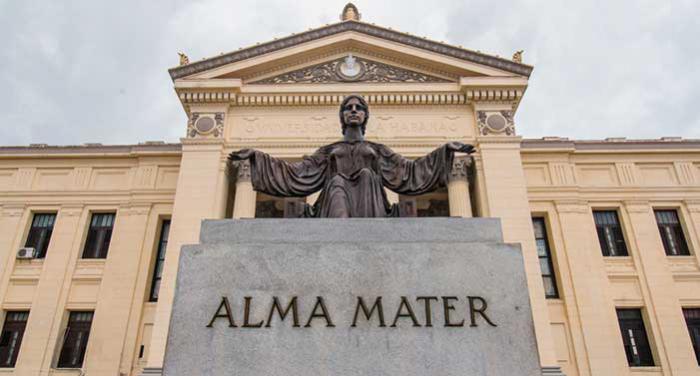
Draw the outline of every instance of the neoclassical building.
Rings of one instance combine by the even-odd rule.
[[[314,195],[291,201],[254,193],[245,164],[231,171],[226,155],[240,148],[256,148],[282,159],[296,160],[341,137],[337,107],[347,94],[362,93],[372,109],[366,136],[408,157],[421,156],[452,139],[473,144],[478,149],[471,159],[458,157],[446,188],[423,196],[404,197],[388,191],[391,200],[400,204],[405,215],[424,216],[500,217],[506,241],[522,245],[540,361],[545,375],[700,375],[700,141],[669,138],[654,140],[611,139],[581,142],[558,137],[523,139],[514,118],[534,68],[521,62],[520,53],[506,59],[430,40],[361,21],[356,7],[347,5],[339,22],[196,62],[181,56],[181,65],[169,71],[187,120],[180,144],[148,142],[135,145],[29,146],[0,146],[0,300],[1,308],[0,375],[126,375],[159,374],[162,368],[181,245],[197,243],[201,220],[210,218],[296,217],[301,201],[314,202]]]

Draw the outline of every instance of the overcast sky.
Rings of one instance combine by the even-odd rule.
[[[31,143],[78,144],[87,142],[134,143],[155,139],[176,142],[184,133],[187,120],[173,90],[167,69],[178,64],[177,51],[185,51],[192,61],[335,22],[346,1],[218,0],[188,1],[40,1],[0,0],[0,87],[0,145],[23,145]],[[516,116],[516,131],[526,137],[559,136],[583,139],[612,137],[655,138],[669,135],[700,139],[700,41],[700,4],[697,0],[573,1],[502,1],[482,0],[384,1],[356,0],[364,21],[492,54],[510,57],[516,49],[525,49],[524,61],[535,66],[527,93]]]

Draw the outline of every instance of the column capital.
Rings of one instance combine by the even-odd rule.
[[[0,207],[0,217],[20,217],[23,213],[26,208],[26,204],[13,203],[11,204],[5,204]]]
[[[589,209],[588,203],[586,201],[576,200],[556,200],[555,203],[556,212],[561,213],[575,213],[584,214],[588,213]]]
[[[232,163],[235,169],[235,177],[237,182],[251,182],[251,171],[250,162],[247,160],[243,160],[241,161],[237,161]]]
[[[628,201],[624,201],[625,208],[626,208],[628,212],[633,213],[648,213],[650,210],[650,205],[648,201],[640,200],[630,200]]]
[[[448,178],[449,182],[462,180],[463,181],[468,181],[469,175],[469,170],[473,165],[473,159],[469,156],[461,156],[454,159]]]
[[[685,203],[688,209],[691,213],[700,213],[700,200],[686,200]]]

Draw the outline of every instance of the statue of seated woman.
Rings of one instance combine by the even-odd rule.
[[[304,157],[300,162],[286,162],[254,149],[243,149],[229,154],[229,161],[249,160],[252,185],[256,191],[279,197],[303,197],[322,190],[314,206],[307,206],[304,216],[337,218],[360,217],[394,217],[399,215],[398,207],[389,203],[384,188],[403,195],[418,195],[430,192],[446,185],[455,152],[473,153],[473,146],[459,142],[449,142],[423,157],[413,160],[405,158],[384,145],[364,140],[366,125],[369,118],[369,108],[362,96],[352,95],[344,99],[340,108],[343,140],[320,148],[313,155]]]

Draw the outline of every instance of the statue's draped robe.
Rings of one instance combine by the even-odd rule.
[[[302,197],[323,190],[312,209],[306,211],[306,216],[341,218],[346,217],[377,217],[398,216],[398,208],[389,204],[383,186],[399,194],[418,195],[432,191],[446,184],[452,164],[453,152],[444,145],[424,157],[414,160],[407,159],[381,144],[365,141],[352,143],[343,141],[322,147],[313,154],[298,162],[289,162],[277,159],[257,150],[250,158],[252,184],[256,191],[279,197]]]

